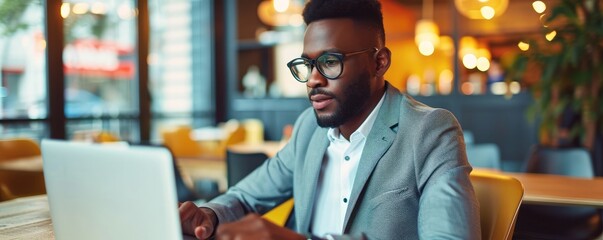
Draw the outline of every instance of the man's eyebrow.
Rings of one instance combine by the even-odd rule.
[[[336,48],[332,48],[330,49],[326,49],[319,53],[321,54],[317,55],[319,56],[326,53],[341,53],[341,50]],[[309,54],[303,53],[302,52],[301,57],[304,58],[310,59],[308,55]]]

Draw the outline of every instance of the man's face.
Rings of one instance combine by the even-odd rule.
[[[360,54],[344,57],[343,64],[343,72],[337,79],[329,80],[320,74],[315,66],[307,83],[308,94],[316,115],[319,126],[324,127],[337,127],[349,121],[367,110],[367,103],[374,89],[374,70],[373,56],[376,51],[372,50]],[[311,23],[308,27],[305,35],[303,56],[311,59],[315,59],[325,52],[345,54],[369,49],[374,47],[367,39],[371,32],[358,26],[350,19],[341,18],[322,20]]]

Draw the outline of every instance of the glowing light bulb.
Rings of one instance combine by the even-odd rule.
[[[422,41],[424,42],[420,42],[419,47],[419,51],[422,55],[427,56],[433,55],[435,48],[433,44],[433,43],[426,41]]]
[[[104,3],[98,2],[94,2],[96,3],[93,3],[91,8],[90,11],[91,13],[96,14],[103,15],[101,14],[106,14],[107,11],[105,6]]]
[[[288,9],[289,5],[289,1],[287,0],[273,0],[273,6],[276,12],[282,13],[286,11]]]
[[[462,61],[464,66],[468,69],[474,69],[477,65],[477,57],[473,54],[466,54],[463,58],[463,60]]]
[[[532,6],[535,11],[536,12],[540,14],[544,12],[546,9],[546,4],[544,2],[540,1],[534,1],[532,4]]]
[[[483,72],[487,71],[490,67],[490,62],[487,58],[483,57],[479,57],[477,60],[476,67],[477,65],[477,69]]]
[[[552,41],[555,37],[556,35],[556,31],[554,30],[550,32],[545,35],[545,37],[548,41]]]
[[[70,15],[71,9],[70,3],[62,3],[60,10],[61,16],[61,17],[65,19],[66,18]]]
[[[485,19],[489,20],[493,18],[495,16],[495,12],[494,8],[493,8],[489,6],[485,6],[480,9],[481,14],[484,18]]]
[[[547,14],[543,14],[539,17],[540,21],[544,27],[548,27],[548,25],[546,23]]]
[[[72,12],[79,15],[84,14],[88,11],[89,7],[88,3],[76,3],[73,7]]]
[[[509,88],[511,92],[511,93],[516,94],[517,94],[521,91],[521,87],[519,83],[520,82],[514,81],[510,83]]]
[[[519,49],[523,51],[527,51],[529,48],[530,47],[528,43],[522,41],[518,43],[518,45]]]

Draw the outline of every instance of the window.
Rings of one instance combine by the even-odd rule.
[[[213,81],[213,43],[212,0],[186,1],[162,0],[150,0],[149,4],[150,26],[150,52],[148,60],[149,68],[149,87],[152,98],[151,106],[153,118],[151,130],[151,140],[156,142],[160,140],[159,134],[163,128],[175,125],[188,125],[195,128],[214,124],[214,105],[215,94]]]
[[[46,125],[42,120],[47,117],[46,106],[47,102],[46,89],[46,57],[45,53],[46,43],[44,29],[44,7],[40,0],[0,0],[0,134],[2,138],[18,136],[25,136],[33,138],[40,138],[46,136]]]
[[[67,134],[68,138],[81,131],[97,130],[108,131],[118,135],[123,139],[132,140],[137,140],[138,136],[137,118],[138,114],[138,86],[136,68],[136,55],[137,11],[134,1],[119,1],[105,0],[99,1],[69,0],[62,3],[61,14],[64,20],[64,47],[63,54],[65,82],[65,114],[67,118]]]

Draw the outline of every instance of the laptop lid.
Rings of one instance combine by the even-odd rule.
[[[44,139],[41,144],[42,149],[44,176],[54,232],[56,239],[182,239],[177,203],[172,156],[168,150],[160,147],[138,146],[129,147],[79,143]]]

